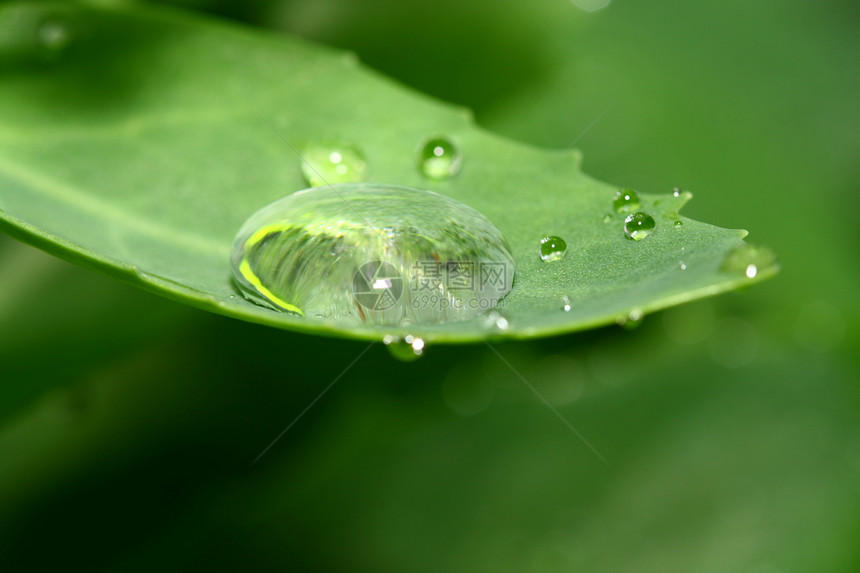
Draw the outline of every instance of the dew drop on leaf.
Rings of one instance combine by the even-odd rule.
[[[492,310],[483,317],[483,324],[485,328],[495,330],[503,331],[509,329],[509,321],[502,313],[496,310]]]
[[[507,294],[513,284],[514,262],[507,240],[486,217],[464,204],[431,191],[383,184],[361,183],[312,188],[289,195],[259,210],[244,223],[235,240],[232,255],[233,275],[241,293],[248,299],[265,307],[313,319],[331,320],[348,325],[377,325],[392,326],[430,324],[474,318],[492,308]]]
[[[673,228],[680,228],[684,225],[683,224],[682,220],[678,219],[673,222]]]
[[[622,189],[616,193],[613,203],[614,209],[619,213],[628,213],[639,209],[641,205],[638,195],[633,189]]]
[[[603,216],[603,222],[606,224],[608,224],[612,222],[613,218],[614,217],[610,214],[608,213]]]
[[[681,189],[677,187],[676,187],[674,188],[673,189],[673,197],[677,197],[676,198],[680,197],[681,193]]]
[[[367,165],[364,155],[356,146],[349,142],[342,140],[327,141],[311,143],[302,149],[302,171],[305,179],[311,187],[318,187],[331,184],[359,182],[364,180],[367,170]]]
[[[655,220],[648,214],[641,212],[630,214],[625,218],[624,231],[627,237],[634,240],[641,240],[651,235],[656,225]]]
[[[427,139],[420,147],[418,162],[420,172],[427,178],[433,180],[443,180],[452,177],[458,173],[462,162],[462,156],[458,148],[449,138],[442,136],[438,136]]]
[[[747,244],[743,244],[728,253],[721,267],[724,272],[743,275],[750,279],[754,278],[763,271],[771,269],[777,265],[776,255],[770,249],[766,247]]]
[[[570,298],[566,295],[565,294],[562,298],[562,307],[561,307],[564,312],[568,312],[570,311],[572,307]]]
[[[566,251],[566,242],[561,238],[557,236],[547,236],[541,239],[539,246],[540,257],[543,262],[550,262],[559,261],[564,258]]]
[[[409,362],[416,360],[424,354],[425,344],[423,339],[409,335],[400,338],[391,335],[387,335],[382,339],[391,356],[400,361]]]
[[[633,309],[626,314],[617,317],[616,322],[618,325],[628,330],[632,330],[638,328],[644,320],[644,313],[638,309]]]

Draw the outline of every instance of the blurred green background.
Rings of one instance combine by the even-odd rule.
[[[507,137],[561,149],[604,112],[578,143],[588,175],[655,194],[678,186],[696,195],[684,214],[719,226],[751,229],[750,241],[770,245],[783,261],[780,276],[755,288],[649,315],[637,330],[610,328],[534,342],[497,344],[498,351],[610,460],[607,467],[574,436],[486,346],[432,347],[419,362],[397,363],[377,344],[255,466],[250,463],[367,345],[292,334],[209,315],[154,296],[0,237],[0,560],[13,571],[58,566],[80,570],[436,571],[718,571],[767,572],[860,570],[860,327],[857,260],[860,177],[860,50],[858,5],[843,2],[614,0],[607,5],[599,0],[481,1],[307,0],[244,3],[191,0],[173,4],[353,50],[369,65],[420,91],[473,108],[478,124]]]

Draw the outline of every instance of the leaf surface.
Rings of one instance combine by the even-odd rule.
[[[289,38],[163,10],[139,7],[105,8],[12,4],[1,9],[0,41],[0,226],[12,235],[62,257],[92,267],[155,292],[213,312],[286,329],[355,338],[378,339],[384,334],[407,334],[403,328],[349,327],[273,311],[247,302],[235,290],[230,271],[230,246],[242,222],[260,207],[307,186],[296,150],[325,139],[353,141],[367,159],[369,181],[418,187],[442,193],[475,208],[493,221],[509,240],[517,266],[513,288],[502,304],[508,328],[488,330],[485,319],[410,327],[408,333],[438,342],[471,341],[489,337],[525,338],[579,330],[610,323],[633,312],[648,312],[755,282],[776,272],[776,264],[767,264],[752,278],[723,266],[728,254],[744,245],[745,231],[723,229],[677,216],[691,194],[642,196],[642,209],[658,221],[653,235],[635,242],[623,234],[623,216],[611,208],[618,188],[583,175],[578,152],[542,150],[500,138],[477,127],[467,111],[419,95],[361,66],[352,55]],[[464,154],[461,173],[445,182],[427,181],[416,168],[416,150],[425,138],[442,133],[456,142]],[[537,246],[544,235],[559,235],[568,243],[566,257],[560,262],[542,263]],[[39,44],[46,22],[62,28],[62,46]],[[571,302],[569,311],[562,310],[564,296]]]

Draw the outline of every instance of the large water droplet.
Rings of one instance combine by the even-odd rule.
[[[499,230],[479,212],[451,198],[428,191],[389,185],[365,183],[318,187],[294,193],[259,210],[242,227],[235,240],[232,257],[233,273],[244,297],[263,306],[312,318],[335,320],[347,324],[391,325],[426,324],[473,318],[494,307],[511,289],[515,265],[508,244]]]
[[[735,274],[741,274],[751,279],[759,275],[762,271],[771,269],[777,265],[776,255],[769,248],[760,246],[751,245],[746,243],[729,252],[724,261],[722,267],[723,271]]]
[[[362,181],[365,177],[367,170],[366,160],[358,148],[349,142],[342,140],[334,140],[309,144],[302,151],[302,172],[309,185],[316,187],[341,183],[349,183]]]
[[[634,240],[641,240],[652,234],[656,224],[655,220],[649,214],[638,212],[627,216],[625,220],[624,230],[627,237]]]
[[[422,144],[419,154],[419,169],[425,177],[435,180],[443,180],[456,175],[460,168],[462,161],[462,156],[457,146],[449,138],[442,136],[437,136],[427,140]]]
[[[618,213],[627,213],[635,211],[640,208],[641,204],[637,193],[632,189],[623,189],[618,191],[613,202],[613,206]]]
[[[564,258],[566,250],[566,243],[562,238],[555,236],[547,236],[541,239],[539,247],[540,257],[544,262],[550,262],[559,261]]]

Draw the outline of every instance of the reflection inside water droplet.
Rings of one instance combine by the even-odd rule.
[[[245,223],[236,238],[232,258],[234,278],[247,299],[270,308],[310,318],[334,320],[346,324],[391,325],[428,324],[473,318],[494,307],[510,291],[515,266],[506,240],[492,223],[472,208],[447,197],[429,191],[379,184],[349,184],[308,189],[288,196],[258,211]]]

